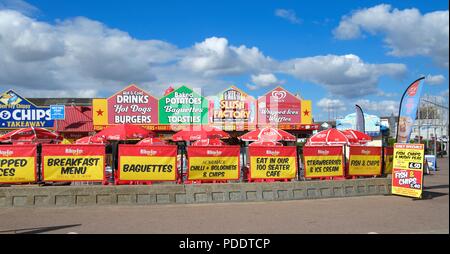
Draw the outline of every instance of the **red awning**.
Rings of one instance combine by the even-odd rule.
[[[92,117],[92,106],[65,106],[65,120],[55,120],[55,130],[60,133],[75,132],[94,132],[93,122]]]

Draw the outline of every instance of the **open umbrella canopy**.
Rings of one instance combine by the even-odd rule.
[[[198,140],[193,143],[192,142],[192,146],[223,146],[227,144],[225,143],[219,139],[200,139],[202,140]]]
[[[246,141],[274,141],[272,142],[281,141],[295,141],[297,140],[295,136],[283,130],[269,127],[266,128],[258,129],[249,132],[239,137],[241,140]]]
[[[149,145],[149,146],[153,145],[157,146],[162,145],[167,145],[169,144],[165,141],[158,138],[146,138],[137,143],[137,145]]]
[[[255,141],[257,142],[252,142],[252,143],[248,145],[251,146],[266,146],[270,147],[279,146],[283,146],[283,144],[279,142],[273,141]]]
[[[37,128],[31,127],[33,128],[28,128],[20,129],[10,132],[0,137],[0,142],[10,142],[20,144],[48,143],[58,143],[62,141],[63,137],[57,133],[56,133],[44,128]]]
[[[15,132],[19,130],[14,130],[16,131],[12,131],[1,136],[0,137],[0,142],[5,142],[3,143],[12,142],[11,139],[11,135],[15,133]]]
[[[172,136],[172,140],[175,141],[191,141],[203,139],[207,139],[218,138],[218,139],[229,138],[230,136],[229,134],[217,128],[208,126],[192,126],[192,125],[178,132]]]
[[[310,137],[307,142],[308,145],[335,145],[346,144],[350,144],[350,142],[348,138],[345,134],[338,130],[334,128],[330,128],[330,129],[325,130],[318,133]]]
[[[154,136],[153,132],[142,127],[137,125],[129,124],[120,124],[122,125],[117,125],[105,128],[94,136],[102,136],[107,140],[112,140],[116,141],[136,139],[143,139],[145,138]]]
[[[372,137],[362,132],[356,130],[348,129],[350,130],[346,130],[342,131],[343,134],[347,136],[347,137],[351,143],[358,143],[362,144],[372,141]]]
[[[75,141],[75,144],[103,144],[107,143],[107,141],[105,137],[101,136],[88,136],[79,139]]]

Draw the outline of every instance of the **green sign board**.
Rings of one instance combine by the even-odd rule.
[[[159,100],[159,124],[181,124],[185,125],[198,124],[208,124],[208,100],[191,89],[185,86],[182,86]]]

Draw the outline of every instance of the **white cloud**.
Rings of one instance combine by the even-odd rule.
[[[333,94],[343,96],[349,98],[367,95],[377,93],[377,87],[379,76],[387,75],[398,78],[405,74],[406,70],[406,66],[402,64],[372,64],[364,63],[358,56],[350,54],[341,56],[333,55],[320,56],[301,58],[288,61],[282,64],[282,70],[294,76],[299,79],[308,81],[323,85]]]
[[[294,10],[288,9],[276,9],[275,11],[275,15],[284,19],[285,19],[294,24],[298,24],[302,22],[301,21],[297,16]]]
[[[445,77],[442,75],[428,75],[425,80],[425,82],[431,85],[436,85],[441,84],[445,81]]]
[[[396,56],[412,56],[419,55],[431,57],[437,65],[448,67],[449,57],[449,14],[448,10],[431,12],[422,15],[419,10],[415,8],[401,10],[393,9],[390,5],[382,4],[373,7],[354,11],[352,15],[343,17],[339,25],[334,31],[335,37],[339,39],[354,39],[362,36],[364,30],[370,34],[382,34],[385,36],[384,41],[391,50],[389,54]]]
[[[36,7],[28,3],[23,0],[0,0],[0,10],[4,9],[8,9],[18,11],[27,15],[31,15],[36,13],[40,10]]]
[[[1,49],[4,50],[2,55],[6,57],[10,57],[9,61],[26,62],[45,61],[63,55],[65,50],[65,46],[64,42],[60,37],[58,32],[50,25],[40,22],[34,22],[34,20],[14,11],[5,10],[0,12],[0,21]]]
[[[281,81],[277,79],[277,78],[274,74],[270,73],[266,74],[251,75],[251,79],[253,83],[260,87],[265,87],[277,85],[280,85],[286,82],[282,80]]]
[[[355,104],[358,104],[362,108],[365,113],[375,113],[376,115],[383,116],[387,116],[392,114],[390,113],[394,113],[394,115],[398,115],[399,103],[399,101],[393,100],[372,101],[370,100],[364,99],[360,99],[355,102]]]
[[[326,112],[330,112],[334,111],[335,112],[344,111],[347,109],[345,104],[342,100],[336,99],[334,99],[324,98],[317,102],[317,106],[322,109],[322,111]]]
[[[300,58],[283,61],[277,61],[265,55],[256,47],[230,45],[226,38],[211,37],[188,48],[181,48],[161,40],[139,40],[132,37],[126,32],[110,28],[99,22],[81,17],[50,23],[39,21],[16,11],[8,10],[0,10],[0,83],[5,89],[13,88],[25,96],[71,96],[109,95],[131,83],[135,83],[160,96],[168,86],[182,84],[203,88],[206,94],[218,92],[230,84],[222,78],[233,76],[246,76],[251,78],[253,84],[247,84],[247,88],[255,90],[261,87],[285,83],[276,77],[277,74],[287,74],[306,81],[322,85],[334,96],[342,96],[352,98],[378,92],[378,78],[386,75],[396,78],[401,77],[406,71],[405,65],[392,63],[382,64],[368,64],[355,55],[331,55]],[[90,91],[83,94],[84,89]]]
[[[155,74],[152,70],[153,65],[165,63],[177,58],[177,48],[165,42],[152,40],[144,41],[134,39],[124,32],[106,27],[101,23],[84,18],[78,18],[66,20],[53,25],[30,18],[18,12],[10,10],[0,10],[0,56],[0,83],[26,89],[29,95],[34,93],[29,89],[56,91],[70,91],[77,92],[84,89],[92,89],[99,90],[106,87],[111,90],[134,82],[143,83],[156,80]]]
[[[382,90],[378,90],[377,94],[375,95],[382,97],[386,97],[390,98],[391,97],[395,97],[399,95],[398,93],[394,93],[386,92]]]
[[[259,89],[259,87],[255,85],[252,85],[247,83],[246,86],[249,90],[253,91]]]
[[[226,38],[211,37],[200,43],[195,44],[193,48],[186,50],[183,59],[181,59],[180,64],[181,68],[198,73],[206,77],[226,75],[240,75],[245,73],[271,69],[275,61],[265,56],[255,47],[249,48],[243,45],[239,47],[230,46]]]

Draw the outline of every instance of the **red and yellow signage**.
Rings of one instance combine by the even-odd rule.
[[[61,181],[66,182],[89,181],[104,181],[105,163],[105,145],[50,145],[44,144],[42,147],[42,172],[44,181],[53,182],[57,182]]]
[[[240,176],[240,146],[227,146],[219,147],[209,146],[207,147],[188,147],[188,180],[192,181],[199,180],[238,180]]]
[[[296,177],[297,171],[297,152],[296,147],[259,147],[255,146],[253,147],[249,147],[250,165],[250,179],[292,179]]]
[[[312,114],[311,101],[302,100],[281,87],[278,87],[258,99],[258,126],[265,126],[269,125],[274,126],[282,126],[288,129],[290,125],[306,124],[312,124]]]
[[[0,183],[29,183],[37,181],[36,170],[36,145],[24,145],[16,146],[6,145],[2,145],[0,148]]]
[[[381,175],[382,167],[382,147],[353,146],[350,146],[349,164],[349,176],[366,176]]]
[[[310,100],[303,100],[281,87],[277,87],[263,96],[256,99],[233,85],[217,96],[211,96],[207,99],[189,87],[182,86],[163,97],[159,100],[135,85],[131,85],[123,90],[106,99],[97,98],[93,100],[93,124],[95,130],[101,130],[108,126],[118,124],[137,124],[150,130],[168,131],[194,124],[210,124],[227,131],[242,131],[271,126],[282,129],[303,130],[317,130],[319,126],[312,123],[312,104]]]
[[[420,198],[422,194],[423,184],[423,174],[424,152],[424,144],[402,144],[396,143],[394,146],[394,153],[392,179],[392,194],[407,196],[411,197]]]
[[[119,145],[119,164],[118,179],[126,181],[175,181],[177,174],[177,146],[152,146],[130,145]]]
[[[308,146],[303,148],[304,162],[305,167],[304,172],[306,178],[334,177],[344,176],[344,167],[343,146]]]
[[[256,126],[257,111],[256,113],[256,100],[233,85],[231,87],[224,91],[218,97],[213,97],[210,101],[210,114],[209,121],[214,124],[214,126],[222,128],[224,130],[241,130],[254,129]]]
[[[93,99],[93,122],[95,126],[102,126],[118,124],[158,125],[158,100],[150,94],[134,85],[131,85],[107,99]]]
[[[385,166],[384,170],[384,174],[390,174],[392,173],[393,165],[393,154],[394,152],[393,147],[385,147],[384,156]]]

